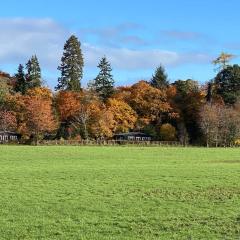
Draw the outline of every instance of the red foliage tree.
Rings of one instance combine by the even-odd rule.
[[[53,114],[52,107],[52,102],[48,99],[40,98],[42,97],[26,97],[25,100],[25,107],[26,113],[25,111],[26,129],[28,134],[33,136],[36,145],[37,143],[38,145],[39,138],[43,136],[44,133],[49,132],[50,132],[56,129],[57,125]]]
[[[0,130],[5,131],[3,132],[10,131],[15,131],[17,127],[17,121],[15,113],[13,111],[1,110],[0,111]]]

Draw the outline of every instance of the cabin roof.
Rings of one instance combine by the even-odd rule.
[[[128,132],[126,133],[120,133],[113,135],[116,136],[149,136],[147,134],[139,132]]]

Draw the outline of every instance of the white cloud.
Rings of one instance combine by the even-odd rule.
[[[172,51],[161,50],[157,49],[145,50],[133,50],[125,48],[102,48],[93,46],[89,44],[84,44],[83,47],[85,55],[86,65],[92,67],[96,66],[100,58],[105,55],[110,61],[114,67],[122,70],[125,69],[129,70],[146,69],[150,69],[154,68],[160,64],[169,67],[173,67],[185,64],[198,64],[209,63],[211,58],[208,54],[194,53],[179,53]]]
[[[141,25],[129,22],[127,22],[122,24],[113,26],[108,26],[97,28],[84,28],[78,29],[82,39],[83,38],[86,42],[89,38],[93,38],[96,39],[97,45],[101,45],[109,47],[110,46],[114,47],[118,47],[123,45],[128,46],[128,45],[141,46],[149,45],[148,41],[147,41],[141,37],[141,34],[137,31],[141,30],[145,30],[145,27]]]
[[[49,18],[39,19],[13,18],[15,19],[0,19],[0,27],[1,31],[0,40],[0,64],[13,64],[24,63],[31,55],[36,54],[39,58],[42,67],[49,71],[55,71],[60,60],[64,43],[71,33],[70,30]],[[127,48],[120,48],[107,46],[103,47],[95,46],[88,43],[83,43],[83,48],[85,63],[85,67],[96,67],[100,58],[105,55],[108,57],[115,69],[135,70],[150,69],[154,68],[161,63],[167,67],[172,66],[172,67],[182,65],[189,63],[197,64],[210,62],[210,57],[204,53],[179,53],[174,51],[170,51],[157,49],[147,49],[135,50]],[[138,26],[126,25],[121,25],[117,28],[118,30],[135,28]],[[110,37],[108,33],[106,37]]]
[[[56,66],[61,54],[61,49],[63,48],[63,44],[70,32],[52,20],[47,18],[45,19],[35,19],[15,18],[13,19],[0,19],[0,27],[1,31],[0,40],[0,63],[3,64],[13,63],[16,64],[29,58],[32,54],[37,54],[39,58],[42,65],[49,68]]]

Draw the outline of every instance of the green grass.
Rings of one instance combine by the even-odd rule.
[[[14,146],[0,146],[0,239],[120,239],[240,239],[240,149],[171,148],[104,147],[36,147]]]

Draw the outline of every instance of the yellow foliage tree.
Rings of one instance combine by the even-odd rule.
[[[29,89],[26,93],[26,95],[36,97],[36,96],[39,97],[46,99],[52,99],[53,95],[50,89],[49,89],[45,87],[37,87]]]
[[[228,53],[222,52],[219,56],[219,58],[218,56],[215,60],[214,59],[212,63],[215,65],[220,65],[220,67],[218,68],[223,69],[228,65],[228,64],[230,60],[234,58],[234,55]]]
[[[114,127],[113,131],[116,132],[127,132],[131,129],[133,129],[137,119],[137,116],[134,110],[125,102],[117,99],[112,98],[108,100],[107,105],[108,111],[110,111],[113,115],[114,123]]]

